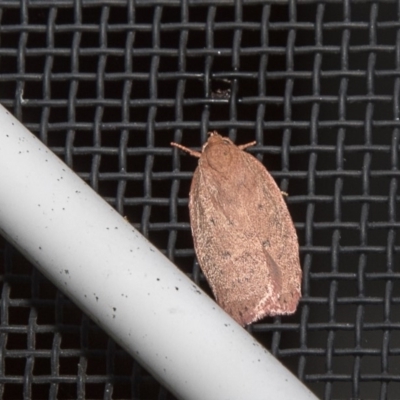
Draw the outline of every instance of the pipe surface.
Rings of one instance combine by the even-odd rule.
[[[148,241],[4,108],[0,105],[0,233],[21,252],[50,280],[159,381],[178,398],[198,400],[317,399],[313,394],[185,275]]]

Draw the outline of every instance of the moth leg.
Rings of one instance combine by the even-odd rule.
[[[288,197],[289,195],[287,192],[281,191],[281,195],[284,197]]]
[[[200,158],[201,156],[201,152],[197,152],[199,151],[192,150],[184,146],[174,142],[171,142],[170,145],[177,148],[182,150],[186,152],[195,157]]]
[[[240,145],[237,147],[241,150],[243,150],[249,147],[256,145],[257,142],[255,141],[251,142],[246,144]]]

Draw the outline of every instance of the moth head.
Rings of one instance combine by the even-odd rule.
[[[231,140],[227,137],[223,137],[214,131],[210,133],[210,137],[204,146],[203,145],[202,153],[208,165],[215,170],[221,173],[225,173],[229,172],[230,168],[235,156],[237,148]]]

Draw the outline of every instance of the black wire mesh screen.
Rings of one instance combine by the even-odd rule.
[[[250,151],[265,164],[288,197],[287,202],[299,234],[303,275],[303,299],[295,316],[265,319],[252,325],[248,330],[322,399],[393,399],[400,397],[400,317],[398,213],[399,209],[398,162],[400,115],[400,6],[399,2],[335,1],[314,2],[146,1],[7,1],[0,2],[0,102],[5,106],[136,227],[207,291],[207,286],[196,263],[191,239],[187,203],[189,187],[196,160],[169,147],[172,140],[197,149],[206,139],[207,130],[216,130],[241,144],[254,140],[259,144]],[[12,248],[3,240],[0,248],[2,291],[1,303],[0,398],[13,398],[168,399],[174,398]]]

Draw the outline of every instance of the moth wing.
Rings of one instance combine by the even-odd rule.
[[[251,220],[258,237],[264,248],[270,255],[279,267],[282,283],[280,297],[280,301],[281,307],[280,314],[289,314],[295,312],[301,293],[301,281],[302,273],[300,264],[298,240],[297,234],[292,219],[281,191],[273,178],[263,165],[254,157],[248,153],[242,152],[243,164],[247,164],[248,175],[251,174],[254,180],[253,187],[253,204],[248,206],[249,219]]]
[[[200,167],[196,169],[192,182],[189,204],[192,230],[196,252],[200,265],[208,281],[219,304],[236,320],[243,326],[267,315],[283,314],[288,310],[283,310],[280,297],[282,292],[282,273],[280,267],[265,245],[269,237],[265,229],[259,229],[259,223],[254,220],[254,216],[268,224],[272,214],[265,197],[265,188],[255,188],[253,184],[266,185],[263,181],[259,182],[256,175],[260,172],[258,166],[254,169],[254,165],[248,166],[245,159],[245,168],[250,167],[251,171],[244,171],[251,183],[237,185],[230,194],[223,191],[215,177]],[[258,207],[260,200],[266,209],[250,212]],[[236,178],[235,182],[240,182],[240,173]],[[251,156],[240,151],[241,155]],[[263,166],[262,173],[267,173]],[[247,216],[242,213],[245,208]]]

